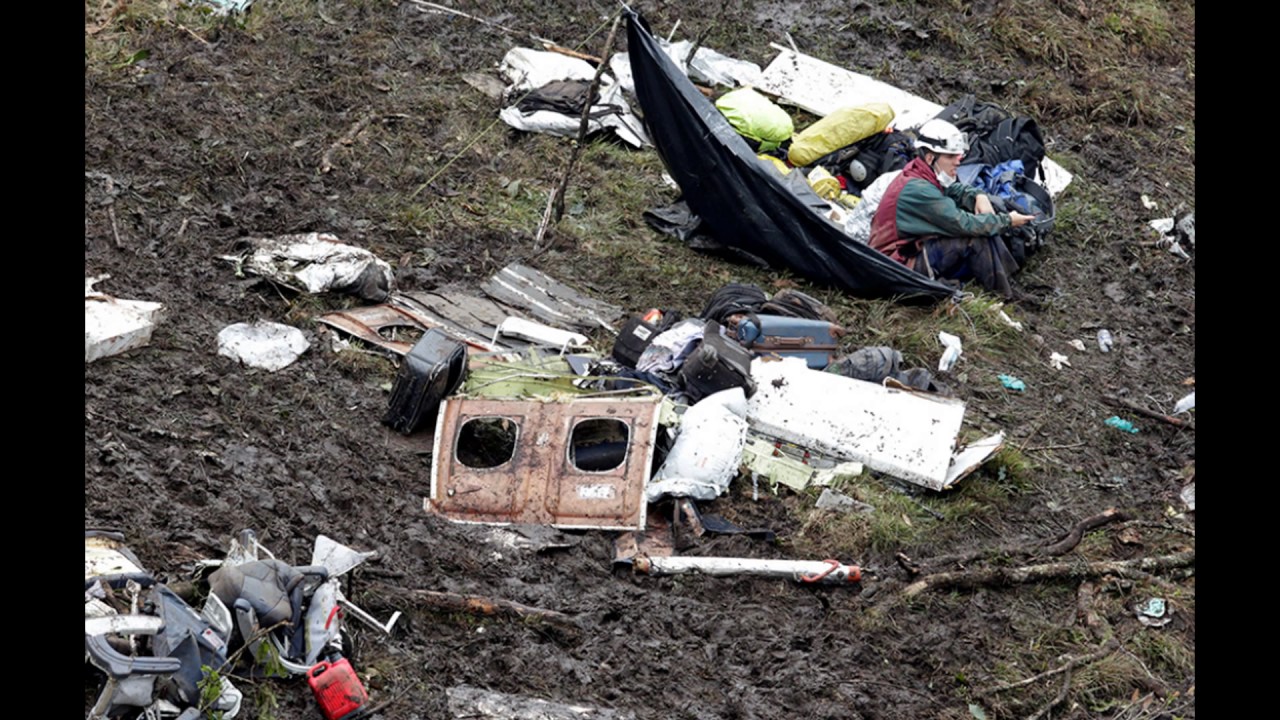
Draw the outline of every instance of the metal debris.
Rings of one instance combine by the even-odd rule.
[[[644,486],[652,464],[659,406],[659,397],[618,399],[584,398],[549,400],[478,399],[454,397],[444,402],[437,426],[430,496],[424,500],[425,509],[459,522],[491,524],[531,523],[563,528],[634,530],[644,527],[647,504],[644,500]]]

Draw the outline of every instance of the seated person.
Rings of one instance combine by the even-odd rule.
[[[929,277],[963,281],[975,278],[985,288],[1006,298],[1016,296],[1008,278],[1019,269],[1000,234],[1006,230],[1029,223],[1034,216],[1017,212],[995,213],[988,197],[975,188],[957,181],[955,172],[969,146],[965,135],[951,123],[936,118],[921,125],[915,145],[918,155],[887,188],[872,220],[869,246]]]

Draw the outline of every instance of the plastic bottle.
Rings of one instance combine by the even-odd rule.
[[[1097,335],[1097,341],[1102,352],[1109,352],[1113,343],[1113,339],[1111,333],[1105,328],[1103,329],[1099,329]]]

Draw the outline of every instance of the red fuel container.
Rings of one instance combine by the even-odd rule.
[[[307,679],[326,720],[354,720],[359,714],[360,708],[367,702],[368,694],[347,659],[342,658],[332,662],[322,661],[308,670]]]

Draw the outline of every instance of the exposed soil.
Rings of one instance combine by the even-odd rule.
[[[118,297],[163,302],[167,313],[148,347],[85,365],[85,526],[120,529],[149,569],[168,578],[186,578],[198,558],[221,557],[235,532],[250,527],[282,559],[305,565],[317,533],[380,555],[353,578],[353,598],[378,616],[407,611],[390,640],[351,623],[354,657],[382,718],[449,718],[444,689],[463,683],[539,698],[628,710],[640,718],[969,718],[975,702],[991,717],[1028,717],[1052,703],[1063,675],[980,698],[977,691],[1049,670],[1098,646],[1076,616],[1079,579],[929,592],[910,598],[757,579],[651,578],[611,570],[612,534],[584,531],[573,547],[540,553],[487,545],[482,528],[452,524],[423,512],[431,458],[408,449],[380,424],[395,366],[379,355],[334,351],[315,315],[358,302],[347,297],[299,295],[235,273],[220,259],[241,238],[323,230],[392,262],[404,289],[477,283],[511,261],[521,260],[632,312],[659,305],[696,313],[708,291],[746,271],[702,256],[646,229],[636,214],[619,218],[615,236],[708,269],[701,281],[649,277],[567,229],[554,231],[548,248],[530,253],[535,223],[515,230],[499,221],[511,200],[498,177],[523,177],[542,194],[555,183],[569,145],[492,128],[473,148],[466,144],[495,119],[500,105],[461,81],[465,72],[490,72],[508,49],[531,42],[464,18],[424,12],[410,2],[260,2],[244,22],[218,22],[175,7],[86,3],[85,152],[85,272],[112,275],[97,288]],[[1194,8],[1191,2],[1104,8],[1053,2],[972,3],[919,4],[750,2],[690,8],[648,1],[635,6],[664,35],[681,19],[680,38],[711,29],[705,45],[764,65],[788,30],[801,49],[945,103],[968,91],[1034,115],[1076,180],[1060,202],[1060,230],[1019,278],[1040,300],[1017,308],[1023,349],[1008,356],[968,355],[969,378],[951,382],[977,426],[1003,428],[1031,465],[1025,481],[963,527],[940,527],[909,547],[877,548],[850,560],[877,571],[860,587],[909,579],[894,559],[899,551],[917,560],[1057,538],[1083,518],[1116,506],[1147,525],[1104,528],[1078,561],[1156,556],[1195,546],[1191,517],[1166,518],[1194,471],[1195,432],[1104,403],[1106,395],[1167,414],[1195,370],[1195,264],[1148,243],[1147,223],[1194,201]],[[1051,718],[1153,717],[1176,692],[1179,717],[1194,717],[1194,577],[1167,585],[1113,576],[1097,582],[1097,612],[1127,647],[1164,643],[1128,673],[1118,656],[1083,667]],[[690,553],[792,558],[805,532],[802,495],[753,497],[741,480],[706,510],[779,534],[773,545],[738,535],[697,539]],[[457,4],[471,14],[574,46],[596,31],[586,49],[598,54],[614,7],[602,2],[484,2]],[[217,356],[214,337],[225,325],[260,318],[301,326],[313,346],[296,364],[274,374]],[[537,622],[423,611],[371,590],[378,584],[486,595],[574,615],[583,629],[573,633]],[[276,718],[319,718],[305,681],[275,681]],[[1131,606],[1156,592],[1172,599],[1175,620],[1159,630],[1139,626]],[[852,347],[895,342],[866,332],[866,306],[841,299]],[[1029,389],[1019,396],[984,381],[1001,371],[1018,375]],[[245,680],[246,717],[265,717],[258,683]],[[583,170],[604,179],[634,170],[611,160]],[[1103,424],[1109,415],[1127,417],[1142,429],[1131,436]],[[1116,336],[1113,352],[1099,353],[1093,335],[1103,326]],[[1143,715],[1129,704],[1135,691],[1156,701]],[[1050,351],[1069,354],[1071,368],[1051,370]],[[347,145],[338,141],[365,119],[368,125]],[[941,525],[925,511],[907,521]],[[653,176],[652,198],[670,195]],[[1009,30],[1037,37],[1022,47]],[[98,680],[86,671],[86,699]]]

